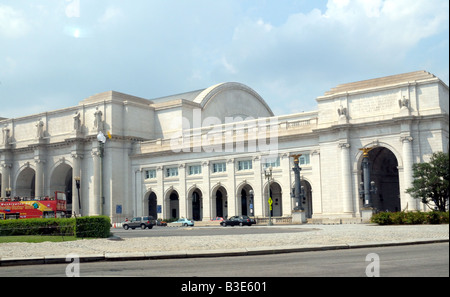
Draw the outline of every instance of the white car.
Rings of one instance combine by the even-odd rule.
[[[178,219],[180,220],[170,223],[173,224],[180,224],[182,226],[194,226],[194,221],[183,218]]]

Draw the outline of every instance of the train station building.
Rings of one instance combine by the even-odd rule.
[[[135,216],[150,215],[164,219],[180,217],[203,221],[236,215],[253,216],[263,221],[271,214],[275,221],[289,221],[294,211],[300,204],[311,221],[337,220],[342,223],[360,222],[363,203],[361,195],[363,149],[369,149],[371,179],[378,190],[372,196],[374,209],[384,211],[425,210],[424,206],[405,192],[413,180],[412,167],[414,163],[427,162],[435,151],[449,152],[449,87],[437,77],[425,71],[409,73],[338,85],[316,99],[318,109],[308,112],[277,116],[256,91],[241,83],[222,83],[205,89],[154,99],[147,99],[112,91],[97,94],[83,100],[76,106],[13,119],[0,117],[0,196],[25,197],[51,196],[54,191],[66,191],[70,211],[82,215],[108,215],[115,222]],[[291,196],[294,185],[293,158],[299,154],[303,198],[300,202]],[[269,200],[273,203],[270,211]]]

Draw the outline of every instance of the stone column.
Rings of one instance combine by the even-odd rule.
[[[179,197],[179,218],[183,218],[192,219],[192,201],[191,197],[188,197],[188,195],[186,187],[186,164],[180,164],[178,168],[179,177],[179,189],[178,193]]]
[[[10,188],[10,170],[12,166],[10,164],[4,163],[2,164],[1,165],[1,173],[2,175],[1,186],[2,184],[1,189],[0,197],[4,198],[5,196],[6,198],[6,189],[9,188]]]
[[[263,196],[264,190],[264,178],[262,175],[262,161],[260,156],[255,156],[253,159],[254,181],[255,179],[254,186],[255,188],[253,189],[254,193],[253,202],[252,200],[253,206],[253,212],[252,216],[259,217],[264,217],[265,211],[264,202],[265,200]],[[250,208],[248,211],[250,215]],[[247,197],[250,197],[249,193]]]
[[[166,197],[163,195],[165,194],[164,187],[164,171],[162,166],[158,166],[156,169],[157,179],[157,184],[158,186],[156,191],[157,197],[157,205],[161,205],[161,213],[158,213],[158,218],[165,219],[171,218],[170,217],[170,211],[167,210],[166,203]],[[170,205],[169,208],[170,210]]]
[[[341,196],[343,200],[343,212],[348,214],[352,214],[354,212],[353,203],[351,172],[350,144],[346,143],[340,143],[339,146],[341,150],[341,176],[342,178],[341,183],[342,189]]]
[[[403,154],[403,162],[404,188],[405,190],[412,187],[413,179],[413,172],[412,168],[413,164],[413,153],[412,144],[413,138],[410,136],[401,137]],[[413,198],[410,194],[404,192],[404,196],[408,204],[408,210],[413,211],[418,210],[417,200]]]
[[[228,216],[233,216],[237,215],[237,209],[238,211],[237,202],[236,190],[235,163],[235,159],[228,159],[227,162],[227,168],[228,178],[227,182],[228,186],[227,200]]]
[[[202,218],[203,221],[207,221],[211,220],[212,216],[215,212],[215,209],[213,212],[213,205],[216,206],[216,203],[213,203],[212,199],[216,199],[212,197],[210,192],[211,188],[210,179],[210,163],[209,161],[205,161],[203,162],[202,163],[202,169],[203,183],[205,186],[202,193],[202,204],[203,209]]]
[[[94,177],[93,178],[93,196],[89,198],[89,210],[88,215],[100,215],[101,191],[101,153],[99,148],[95,147],[91,152],[93,160]]]
[[[314,150],[311,154],[311,163],[313,175],[313,179],[314,183],[310,185],[313,187],[312,205],[312,209],[313,215],[322,214],[322,197],[321,193],[322,193],[321,169],[320,150]]]
[[[43,197],[44,195],[44,165],[45,161],[38,157],[35,157],[36,168],[35,179],[35,197]]]

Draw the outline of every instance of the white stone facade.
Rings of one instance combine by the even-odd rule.
[[[440,79],[425,71],[409,73],[337,86],[317,99],[318,107],[315,111],[276,117],[261,97],[253,89],[238,83],[224,83],[202,90],[150,100],[111,91],[95,95],[80,102],[78,106],[15,119],[0,119],[0,178],[1,197],[6,197],[6,188],[12,188],[12,196],[51,196],[55,190],[66,191],[73,199],[71,206],[74,212],[86,215],[105,214],[118,221],[126,217],[152,214],[160,218],[183,217],[198,220],[209,220],[214,217],[245,214],[262,218],[269,215],[266,168],[272,166],[271,194],[274,217],[290,217],[297,202],[290,196],[294,181],[292,154],[301,154],[302,182],[306,198],[303,204],[308,218],[319,219],[338,218],[351,221],[361,218],[362,200],[358,197],[361,179],[362,148],[373,148],[370,153],[372,177],[379,191],[373,197],[375,209],[392,211],[424,209],[422,205],[404,192],[412,182],[412,164],[427,161],[433,152],[449,150],[449,89]],[[101,131],[112,136],[104,144],[104,153],[96,135]],[[81,177],[81,210],[79,210],[75,177]]]

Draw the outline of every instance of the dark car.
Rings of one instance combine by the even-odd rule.
[[[126,221],[122,223],[122,225],[125,230],[138,228],[144,229],[148,228],[151,229],[157,224],[155,219],[151,216],[144,216],[142,217],[136,217],[134,218],[130,221]]]
[[[242,226],[246,225],[250,226],[255,223],[255,221],[247,216],[234,216],[222,221],[220,224],[225,227],[229,225],[231,226],[235,226],[237,225]]]

